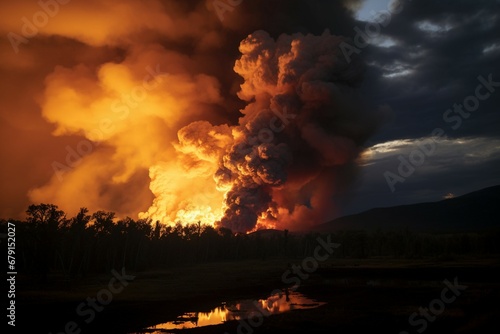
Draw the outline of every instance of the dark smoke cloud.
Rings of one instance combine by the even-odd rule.
[[[307,208],[310,212],[319,213],[318,220],[330,212],[331,196],[338,191],[330,181],[336,178],[351,178],[355,166],[354,162],[361,150],[361,146],[374,129],[373,119],[356,101],[356,88],[362,79],[364,66],[358,58],[348,64],[338,46],[344,39],[326,32],[319,36],[298,34],[281,36],[275,41],[266,31],[256,31],[241,42],[239,50],[243,55],[236,61],[234,70],[245,79],[237,96],[249,103],[243,110],[238,126],[233,127],[233,140],[221,154],[215,178],[219,188],[229,190],[225,197],[225,211],[219,225],[241,232],[251,231],[258,224],[297,228],[304,224],[293,217]],[[200,143],[211,143],[206,132],[198,131]],[[278,195],[286,191],[296,192],[294,198]],[[324,195],[325,201],[314,198],[318,194]]]

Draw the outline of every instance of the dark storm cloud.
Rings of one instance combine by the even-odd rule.
[[[485,137],[469,137],[467,138],[440,139],[434,142],[434,149],[424,155],[422,164],[418,166],[408,165],[411,153],[417,150],[423,141],[429,143],[428,139],[390,141],[371,147],[366,153],[360,179],[357,185],[355,200],[345,207],[345,213],[352,213],[376,207],[382,207],[440,200],[448,193],[452,193],[457,196],[494,185],[500,183],[500,176],[498,172],[500,165],[500,139]],[[396,183],[392,192],[383,173],[389,171],[399,175],[401,169],[404,181]],[[401,167],[401,161],[405,161]]]
[[[392,16],[389,24],[381,29],[382,36],[392,39],[396,44],[390,47],[379,47],[373,44],[363,51],[365,59],[369,64],[364,90],[374,103],[388,103],[395,112],[394,121],[375,140],[385,140],[397,138],[415,137],[427,135],[434,127],[443,126],[443,113],[455,103],[462,103],[466,96],[473,94],[479,75],[486,76],[491,73],[495,81],[500,81],[498,58],[500,54],[500,3],[492,1],[421,1],[406,2],[401,13]],[[458,136],[488,135],[497,136],[500,119],[495,107],[499,105],[500,94],[493,94],[488,100],[482,102],[477,112],[453,135]],[[383,76],[396,71],[399,63],[400,70],[405,69],[409,71],[407,75],[388,77]],[[358,24],[363,29],[363,21]]]
[[[422,0],[418,1],[402,1],[404,8],[400,13],[391,16],[391,22],[380,30],[380,37],[371,40],[369,46],[360,51],[368,65],[362,92],[372,106],[387,105],[392,112],[385,125],[370,141],[373,148],[386,143],[396,145],[379,159],[371,160],[362,169],[360,180],[345,213],[351,213],[375,207],[439,200],[449,191],[458,195],[500,183],[499,173],[500,159],[496,152],[500,149],[498,142],[500,125],[500,86],[485,100],[480,102],[479,107],[455,129],[451,128],[454,122],[446,122],[443,118],[445,112],[456,104],[463,104],[464,99],[475,94],[475,89],[480,83],[478,76],[486,78],[491,74],[493,81],[500,82],[499,61],[500,53],[500,1],[434,1]],[[408,159],[410,153],[417,148],[418,139],[428,137],[435,128],[441,128],[449,139],[436,146],[436,151],[403,183],[396,183],[396,191],[392,192],[384,176],[388,170],[397,174],[400,154]],[[404,144],[394,144],[396,140],[409,139]],[[364,30],[366,22],[358,22],[357,26]]]

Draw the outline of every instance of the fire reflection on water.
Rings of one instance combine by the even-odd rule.
[[[317,301],[307,297],[300,293],[291,291],[282,293],[272,295],[266,299],[252,300],[244,300],[229,304],[224,303],[220,306],[215,308],[209,312],[187,312],[180,316],[174,321],[159,324],[145,329],[150,333],[161,333],[165,330],[180,329],[186,329],[221,324],[227,321],[247,319],[261,314],[265,316],[287,312],[293,310],[316,308],[327,303]]]

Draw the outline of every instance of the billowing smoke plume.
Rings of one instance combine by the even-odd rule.
[[[180,130],[180,147],[185,149],[195,144],[199,159],[207,162],[209,154],[218,165],[214,177],[218,189],[225,192],[224,201],[224,214],[218,224],[234,231],[250,231],[261,225],[268,227],[297,228],[320,222],[333,211],[332,198],[338,187],[351,178],[355,167],[354,162],[360,152],[362,144],[374,127],[356,102],[355,88],[359,85],[363,72],[363,65],[355,60],[348,64],[338,45],[344,40],[325,31],[321,36],[296,34],[292,35],[281,35],[276,41],[264,31],[256,31],[240,43],[241,56],[236,62],[234,70],[245,79],[237,96],[249,103],[243,110],[238,126],[231,128],[212,127],[206,122],[195,122]]]
[[[0,111],[0,133],[9,144],[0,148],[4,161],[1,166],[5,191],[0,194],[0,216],[22,217],[28,203],[54,203],[71,216],[81,208],[114,211],[119,216],[149,218],[167,224],[200,222],[229,227],[236,231],[247,231],[260,227],[301,229],[330,217],[336,210],[333,199],[355,175],[354,159],[371,129],[371,121],[356,104],[355,87],[361,79],[362,67],[355,59],[347,64],[338,46],[341,39],[324,32],[327,27],[336,35],[352,34],[354,25],[353,10],[359,6],[360,0],[325,1],[321,0],[275,0],[242,1],[223,12],[215,8],[213,0],[179,1],[175,0],[109,1],[89,0],[68,2],[0,1],[0,8],[5,17],[0,23],[0,30],[5,38],[0,40],[1,68],[4,79],[0,93],[4,106]],[[277,17],[269,21],[269,12]],[[51,8],[39,4],[51,3]]]

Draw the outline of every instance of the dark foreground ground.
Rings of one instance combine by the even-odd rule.
[[[247,330],[240,328],[240,333],[369,333],[373,332],[398,333],[405,331],[412,333],[430,333],[488,333],[490,327],[495,328],[500,316],[500,258],[479,259],[475,258],[456,258],[447,260],[412,260],[366,259],[332,260],[324,264],[306,279],[302,280],[298,292],[328,303],[318,308],[296,311],[265,317],[261,325]],[[16,333],[123,333],[140,332],[143,328],[172,320],[184,312],[210,310],[225,301],[255,298],[267,298],[273,289],[285,287],[281,278],[289,262],[300,264],[302,259],[293,260],[282,260],[250,261],[187,266],[173,269],[131,273],[136,276],[122,292],[114,295],[112,300],[88,325],[76,311],[77,307],[89,297],[94,298],[99,291],[107,286],[112,274],[91,278],[77,282],[60,282],[55,276],[49,286],[37,287],[19,275],[17,288]],[[458,284],[467,286],[453,302],[445,303],[445,311],[435,317],[429,314],[428,320],[418,315],[409,322],[409,317],[421,307],[429,308],[435,299],[440,300],[446,279],[452,282],[457,278]],[[182,333],[238,333],[239,322],[233,321],[220,325],[180,331]],[[65,327],[69,321],[75,321],[76,327]],[[448,293],[448,299],[454,294]]]

